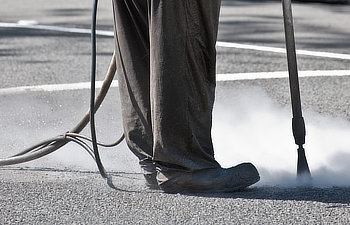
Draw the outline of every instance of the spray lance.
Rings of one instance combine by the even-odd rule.
[[[107,93],[113,80],[116,70],[115,52],[113,55],[101,88],[96,98],[95,97],[95,85],[96,63],[96,24],[98,0],[94,0],[94,3],[92,12],[91,35],[92,56],[91,59],[91,84],[90,105],[90,109],[78,123],[76,126],[69,131],[65,133],[43,141],[23,150],[23,151],[5,159],[0,159],[0,166],[19,164],[37,159],[47,155],[61,148],[69,142],[73,142],[79,145],[85,149],[91,157],[95,160],[100,173],[103,178],[107,178],[107,183],[110,184],[110,177],[108,177],[102,163],[99,155],[98,146],[108,147],[112,147],[117,145],[123,141],[125,135],[123,135],[115,142],[111,144],[105,144],[97,142],[94,115],[97,112]],[[79,134],[86,126],[90,122],[91,138]],[[92,144],[92,148],[85,142],[89,140]]]
[[[298,146],[298,151],[297,174],[298,178],[302,177],[311,178],[311,175],[307,161],[303,144],[305,144],[305,138],[306,132],[304,119],[302,115],[298,74],[296,55],[293,22],[291,3],[291,0],[282,0],[283,14],[286,45],[287,55],[287,59],[289,75],[289,80],[291,96],[293,118],[292,119],[292,126],[293,134],[295,142]]]

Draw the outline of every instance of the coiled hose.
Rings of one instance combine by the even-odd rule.
[[[91,74],[91,85],[90,108],[83,117],[71,131],[43,141],[32,146],[14,155],[4,159],[0,159],[0,166],[19,164],[37,159],[49,154],[59,149],[71,141],[83,147],[96,162],[100,173],[103,178],[108,178],[99,156],[98,147],[96,146],[112,147],[117,145],[122,142],[124,138],[124,133],[115,143],[109,144],[97,143],[94,119],[94,115],[101,105],[109,89],[114,77],[116,70],[116,66],[115,51],[113,54],[111,61],[101,88],[96,98],[95,97],[95,84],[96,62],[96,21],[98,0],[94,0],[94,3],[92,15],[91,38],[92,42],[92,51]],[[87,137],[79,134],[86,126],[90,121],[90,127],[92,138]],[[91,141],[93,148],[91,148],[85,141]]]

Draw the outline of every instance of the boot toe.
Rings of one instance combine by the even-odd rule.
[[[210,193],[227,192],[231,192],[243,189],[259,181],[260,177],[258,172],[254,165],[250,163],[244,163],[237,166],[226,169],[222,168],[217,168],[207,169],[191,172],[169,172],[164,174],[161,170],[157,173],[158,184],[161,189],[165,192],[172,193]]]

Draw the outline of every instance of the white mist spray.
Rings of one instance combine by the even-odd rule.
[[[224,96],[219,89],[219,93],[214,110],[213,129],[213,139],[217,159],[224,168],[243,162],[251,162],[257,166],[261,176],[261,180],[258,185],[298,186],[296,178],[297,150],[292,134],[291,123],[291,107],[283,107],[275,102],[259,87],[247,86],[243,88],[225,90]],[[313,112],[304,112],[307,134],[305,147],[306,153],[313,179],[311,183],[315,186],[350,186],[350,181],[350,135],[350,123],[344,119],[327,117]]]
[[[0,103],[5,107],[1,108],[0,123],[0,127],[4,131],[1,135],[0,139],[2,146],[0,149],[0,158],[5,158],[21,151],[25,148],[52,137],[54,137],[67,131],[77,124],[83,116],[88,108],[88,102],[83,100],[88,98],[89,90],[82,90],[73,92],[69,91],[65,92],[47,92],[46,94],[38,93],[32,93],[12,95],[0,95]],[[45,168],[61,170],[72,170],[97,171],[97,167],[93,159],[79,146],[73,143],[69,143],[60,149],[49,155],[27,163],[15,165],[15,167],[26,167]],[[111,89],[109,96],[97,113],[96,118],[98,137],[99,141],[106,143],[111,143],[118,139],[122,133],[120,113],[120,104],[115,100],[119,98],[117,89]],[[101,157],[104,165],[108,171],[140,172],[136,157],[128,150],[124,142],[119,146],[115,148],[100,148]],[[90,137],[88,126],[82,133]]]
[[[214,109],[213,122],[213,136],[216,158],[223,167],[228,167],[244,162],[253,162],[257,167],[261,176],[261,181],[257,185],[286,186],[298,186],[296,180],[297,148],[294,142],[291,126],[291,111],[290,106],[282,106],[272,100],[261,87],[247,85],[238,87],[230,85],[219,85],[218,93]],[[2,133],[1,139],[3,146],[0,150],[0,158],[15,154],[25,146],[29,146],[39,141],[62,133],[77,122],[86,111],[86,102],[76,102],[77,97],[67,93],[52,93],[51,97],[39,97],[31,95],[2,96],[0,100],[2,104],[9,106],[2,109],[0,128],[7,131]],[[307,157],[313,178],[313,185],[322,187],[329,186],[350,186],[350,123],[344,119],[324,116],[314,112],[304,111],[307,132],[305,148]],[[49,167],[49,168],[98,171],[94,162],[80,147],[70,144],[51,155],[20,166]],[[122,131],[119,104],[113,101],[119,98],[113,89],[111,98],[107,99],[104,105],[97,115],[97,119],[98,137],[104,142],[118,138]],[[107,171],[140,172],[137,160],[124,144],[107,151],[101,149],[101,156]]]

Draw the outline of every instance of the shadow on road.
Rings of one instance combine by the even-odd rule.
[[[305,187],[292,188],[272,187],[267,186],[265,187],[259,187],[249,188],[245,190],[233,193],[213,194],[208,194],[194,195],[196,196],[218,198],[230,198],[253,199],[269,200],[298,201],[312,201],[316,202],[340,204],[345,204],[342,207],[350,208],[350,187],[331,187],[327,188]]]
[[[290,188],[284,187],[264,186],[262,187],[256,187],[248,188],[244,190],[232,193],[218,193],[212,194],[208,193],[198,194],[185,194],[185,195],[194,197],[198,196],[198,197],[230,199],[236,199],[269,200],[296,201],[308,201],[335,204],[343,204],[329,207],[343,207],[350,208],[350,187],[329,187],[325,188],[309,187],[300,187]],[[132,180],[139,181],[142,179],[142,174],[138,173],[114,172],[109,173],[111,179],[109,181],[108,186],[118,192],[135,193],[147,192],[149,194],[153,192],[147,189],[127,190],[124,188],[120,188],[117,179],[125,179],[131,182]],[[5,167],[0,169],[4,171],[21,171],[30,173],[37,172],[49,172],[62,173],[62,177],[66,174],[74,175],[78,181],[79,176],[94,175],[98,175],[98,172],[63,169],[43,168],[29,168]],[[157,190],[154,194],[160,194]],[[45,178],[41,182],[45,182]]]

